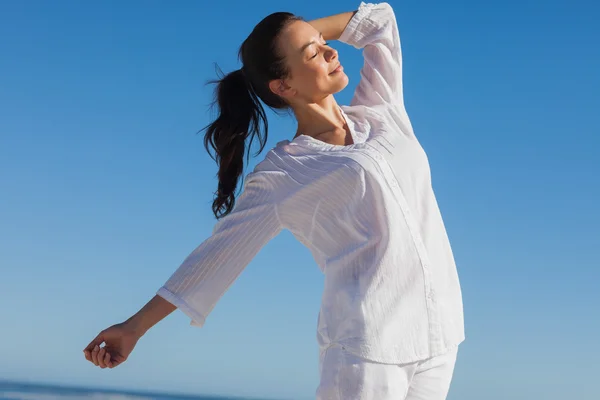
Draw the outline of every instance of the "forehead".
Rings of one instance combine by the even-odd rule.
[[[312,25],[302,20],[294,21],[287,25],[281,33],[279,43],[280,47],[287,55],[291,55],[293,51],[299,55],[303,46],[312,41],[319,40],[320,34]]]

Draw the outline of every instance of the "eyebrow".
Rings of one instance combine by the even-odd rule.
[[[313,40],[308,43],[303,45],[300,50],[300,53],[304,52],[309,46],[316,43],[314,40]],[[320,38],[323,38],[323,36],[322,32],[318,32],[320,33]]]

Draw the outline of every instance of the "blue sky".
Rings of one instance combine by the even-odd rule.
[[[237,47],[260,19],[273,11],[288,10],[310,19],[357,8],[359,2],[323,1],[257,1],[243,10],[237,2],[165,1],[30,1],[0,2],[0,322],[0,378],[105,387],[305,399],[311,399],[318,381],[315,329],[323,279],[308,251],[286,230],[265,246],[214,310],[203,329],[194,328],[179,310],[143,336],[128,362],[113,370],[99,370],[84,360],[81,350],[101,329],[127,318],[148,300],[190,252],[209,235],[215,222],[210,206],[216,185],[216,166],[204,150],[199,130],[210,121],[211,88],[203,84],[214,77],[214,61],[226,72],[238,67]],[[407,108],[417,135],[430,158],[434,185],[456,257],[464,293],[467,341],[462,344],[449,400],[600,399],[597,383],[600,328],[600,210],[600,121],[600,28],[597,22],[600,6],[593,1],[393,1],[403,41],[405,95]],[[336,99],[347,105],[360,75],[361,52],[340,43],[334,43],[352,83]],[[271,114],[268,148],[295,134],[294,121]],[[246,173],[263,157],[264,153],[253,159]]]

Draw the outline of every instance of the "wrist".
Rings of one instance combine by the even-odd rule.
[[[164,318],[176,309],[176,306],[164,299],[159,295],[155,295],[150,301],[135,314],[126,321],[125,322],[128,328],[141,337],[143,335],[153,326]]]
[[[141,337],[148,331],[149,327],[145,326],[143,322],[142,316],[137,313],[128,319],[123,323],[125,328],[129,331],[136,335],[136,336]]]

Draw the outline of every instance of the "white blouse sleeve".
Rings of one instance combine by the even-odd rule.
[[[350,105],[360,105],[371,106],[385,104],[403,106],[402,65],[401,47],[398,28],[394,12],[391,6],[387,2],[375,4],[361,2],[357,11],[351,19],[338,40],[359,49],[363,49],[364,64],[361,70],[361,78]]]
[[[262,247],[278,234],[283,229],[277,213],[277,204],[273,198],[273,187],[266,178],[259,178],[259,174],[251,173],[246,176],[243,190],[230,214],[218,220],[213,229],[212,235],[199,245],[184,261],[168,280],[156,293],[173,304],[191,318],[191,325],[200,327],[204,325],[205,319],[222,296]]]

